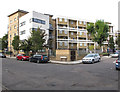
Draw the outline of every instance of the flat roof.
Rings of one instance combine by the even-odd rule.
[[[25,13],[29,13],[29,12],[22,10],[18,9],[17,11],[7,16],[9,17],[15,14],[16,13],[20,12]]]

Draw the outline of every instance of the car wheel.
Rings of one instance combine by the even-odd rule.
[[[91,63],[94,64],[94,60],[93,59]]]
[[[98,61],[99,63],[100,61],[100,57]]]
[[[117,70],[118,70],[117,66],[116,69]]]
[[[39,63],[39,60],[37,60],[37,63]]]

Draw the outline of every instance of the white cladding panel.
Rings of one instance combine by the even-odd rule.
[[[19,21],[19,30],[20,40],[24,40],[29,38],[30,37],[30,33],[32,29],[32,28],[36,28],[36,30],[39,26],[41,30],[42,29],[45,30],[45,31],[47,35],[46,42],[47,42],[49,35],[49,16],[42,14],[34,11],[32,12],[31,12],[21,17]],[[32,18],[38,19],[46,22],[45,23],[45,24],[38,23],[34,22],[32,22]],[[24,31],[25,29],[25,34],[22,34],[21,36],[21,31]],[[21,26],[20,27],[21,23],[25,22],[25,25]]]

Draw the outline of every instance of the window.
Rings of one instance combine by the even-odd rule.
[[[62,42],[59,42],[59,45],[62,46]]]
[[[64,45],[67,46],[68,46],[67,42],[64,42]]]
[[[84,28],[85,27],[81,28],[84,29]]]
[[[62,30],[59,30],[59,33],[62,34]]]
[[[62,20],[62,18],[59,18],[60,23]]]
[[[73,44],[71,44],[71,47],[73,47]]]
[[[20,32],[20,36],[21,35],[25,34],[25,30],[24,30]]]
[[[16,25],[14,25],[14,29],[16,29]]]
[[[73,35],[73,32],[71,32],[71,35]]]
[[[82,24],[82,21],[79,21],[79,24]]]
[[[17,21],[19,18],[19,16],[17,16]]]
[[[86,25],[86,22],[84,20],[84,25]]]
[[[67,19],[64,19],[65,22],[67,22]]]
[[[14,36],[16,36],[16,33],[14,33]]]
[[[16,18],[14,18],[14,21],[16,21]]]
[[[82,32],[80,32],[80,35],[82,35]]]
[[[84,35],[86,35],[86,32],[84,32]]]
[[[47,23],[43,20],[35,18],[32,18],[32,22],[43,24]]]
[[[10,26],[10,30],[11,32],[11,28]]]
[[[11,34],[10,37],[11,39]]]
[[[73,24],[73,21],[71,21],[71,24]]]
[[[82,43],[80,43],[80,46],[82,46]]]
[[[86,46],[86,43],[84,43],[84,46]]]
[[[67,34],[67,31],[64,31],[65,34]]]
[[[26,21],[25,21],[21,23],[20,22],[20,27],[26,24]]]
[[[10,20],[10,23],[12,23],[12,20]]]

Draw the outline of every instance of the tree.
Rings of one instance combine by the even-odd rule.
[[[8,47],[8,34],[5,34],[5,36],[3,36],[1,40],[2,40],[2,50],[3,50]]]
[[[46,47],[45,40],[46,42],[46,38],[45,35],[46,37],[45,31],[40,29],[39,27],[36,32],[34,29],[31,33],[31,35],[32,47],[31,46],[32,51],[36,53],[37,52],[39,51],[37,50],[41,50],[41,52],[43,48]]]
[[[114,42],[113,37],[114,36],[110,37],[109,44],[110,49],[113,50],[113,53],[115,48],[114,44],[115,46]]]
[[[117,38],[116,43],[118,46],[119,51],[120,49],[120,34],[118,34],[118,38]]]
[[[103,21],[101,20],[97,20],[95,24],[91,23],[87,24],[87,29],[89,34],[90,34],[93,41],[98,43],[100,46],[101,47],[103,42],[107,40],[109,28],[107,24]]]
[[[18,53],[20,46],[19,45],[20,43],[19,36],[15,36],[13,41],[12,42],[13,49],[17,51],[17,53]]]
[[[20,49],[24,51],[25,53],[25,54],[29,55],[28,54],[31,49],[32,45],[31,38],[26,39],[28,40],[24,39],[26,40],[20,42]]]

